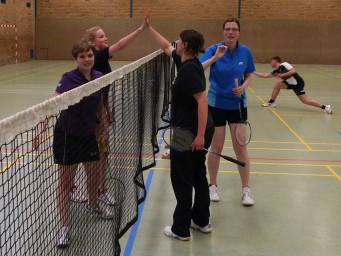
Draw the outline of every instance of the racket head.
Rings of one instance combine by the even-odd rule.
[[[251,124],[246,120],[240,120],[236,125],[234,129],[234,136],[237,143],[241,146],[246,146],[250,143],[251,139],[252,132],[251,128]]]
[[[195,137],[194,134],[187,130],[183,128],[174,126],[172,126],[163,131],[163,133],[162,137],[166,145],[170,147],[170,149],[171,149],[182,152],[185,151],[189,151],[191,150],[193,141]]]

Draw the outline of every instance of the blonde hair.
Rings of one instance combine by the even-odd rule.
[[[101,29],[103,29],[98,26],[97,26],[90,28],[85,31],[83,37],[83,39],[88,41],[92,43],[94,43],[96,35],[96,32]]]

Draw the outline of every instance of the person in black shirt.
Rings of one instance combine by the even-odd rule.
[[[185,241],[190,240],[190,227],[197,229],[204,233],[209,233],[213,230],[209,220],[210,214],[209,207],[210,203],[205,161],[206,159],[206,152],[203,148],[209,148],[214,131],[214,125],[208,110],[206,91],[206,81],[203,68],[197,57],[200,52],[203,52],[204,38],[199,32],[192,30],[186,30],[181,33],[178,41],[176,51],[173,46],[154,29],[149,25],[149,17],[147,14],[147,27],[149,32],[156,40],[167,55],[172,56],[179,69],[171,88],[172,95],[171,100],[171,125],[187,129],[196,135],[191,150],[183,152],[176,151],[171,149],[171,180],[177,203],[173,216],[173,225],[165,227],[164,231],[165,235]],[[195,191],[194,202],[192,202],[193,187]]]
[[[271,64],[272,68],[276,68],[270,73],[264,73],[254,72],[254,74],[262,78],[269,78],[276,77],[282,79],[282,81],[277,83],[274,87],[272,92],[271,99],[267,102],[262,105],[264,107],[270,107],[275,108],[276,106],[275,101],[281,89],[289,89],[293,90],[302,103],[323,109],[325,113],[332,114],[331,105],[324,105],[320,103],[313,99],[308,98],[305,92],[304,87],[305,83],[303,79],[296,71],[291,64],[287,62],[283,62],[279,56],[276,56],[271,59]]]

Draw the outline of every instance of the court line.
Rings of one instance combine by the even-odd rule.
[[[278,161],[278,160],[285,161],[292,161],[309,162],[340,162],[341,164],[341,160],[337,160],[323,159],[308,159],[290,158],[264,158],[254,157],[250,157],[250,159],[255,160],[261,160]]]
[[[331,172],[334,177],[336,177],[340,182],[341,180],[341,175],[340,175],[329,165],[325,167]]]
[[[261,165],[280,166],[287,166],[306,167],[324,167],[328,166],[337,167],[341,167],[341,164],[321,164],[303,163],[291,163],[273,162],[254,162],[254,161],[250,163],[253,165]],[[230,162],[225,160],[221,160],[220,162],[225,164],[229,164],[234,165],[234,164]],[[159,159],[159,161],[169,161],[169,159]]]
[[[137,222],[135,222],[130,233],[125,249],[123,256],[130,256],[134,245],[138,230],[142,217],[146,201],[147,201],[148,194],[152,180],[154,173],[155,168],[151,169],[148,175],[146,185],[145,184],[146,192],[146,197],[143,203],[139,205],[138,210],[138,218]],[[160,149],[163,143],[163,141],[161,138],[158,142],[159,149]],[[158,159],[155,159],[155,166],[157,163],[159,159],[160,161],[160,158],[156,158]]]
[[[147,192],[146,195],[146,197],[143,203],[141,203],[138,207],[138,219],[134,224],[132,227],[130,234],[128,238],[126,246],[124,251],[123,256],[130,256],[133,249],[134,244],[137,234],[138,230],[142,217],[146,201],[147,201],[148,194],[152,181],[154,173],[154,170],[150,168],[146,183],[145,187]]]
[[[286,121],[272,108],[269,108],[276,117],[291,131],[302,144],[306,147],[308,151],[312,151],[313,150],[303,139],[294,129],[292,129]],[[265,102],[261,97],[257,95],[257,97],[262,103],[266,103]]]
[[[251,172],[252,175],[256,174],[257,175],[271,175],[290,176],[303,176],[320,177],[335,177],[335,175],[331,174],[322,174],[304,173],[297,173],[273,172],[258,172],[254,171],[256,172]],[[219,170],[218,173],[229,174],[239,174],[239,172],[238,171],[226,170]],[[158,168],[154,168],[154,171],[170,171],[170,169],[168,168],[156,167]]]
[[[341,76],[336,75],[328,72],[322,71],[314,67],[309,66],[307,67],[319,73],[330,76],[334,78],[341,79]]]

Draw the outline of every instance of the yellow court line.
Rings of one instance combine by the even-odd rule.
[[[291,176],[303,176],[320,177],[334,177],[334,175],[330,174],[324,174],[300,173],[292,173],[276,172],[251,172],[252,176],[253,174],[260,175],[272,175]],[[219,173],[228,174],[240,174],[238,173],[240,172],[236,171],[220,170]],[[153,170],[158,171],[170,171],[170,169],[168,168],[163,168],[155,167],[157,168],[152,168]]]
[[[310,151],[312,151],[312,148],[304,141],[302,137],[298,135],[298,133],[293,130],[295,129],[292,129],[286,121],[273,109],[271,107],[270,109],[277,118],[292,132],[305,147]],[[263,103],[265,103],[265,101],[259,96],[256,97]]]
[[[341,175],[337,175],[339,174],[329,165],[325,167],[331,172],[334,177],[336,177],[340,182],[341,180]]]
[[[336,78],[341,79],[341,76],[336,75],[328,72],[322,71],[314,67],[310,67],[310,69],[316,70],[315,71],[320,73],[326,75]]]
[[[289,149],[281,148],[264,148],[248,147],[248,150],[264,150],[281,151],[290,151],[307,152],[332,152],[337,153],[341,152],[341,150],[323,149],[310,149],[312,150],[304,149],[299,149],[287,148]],[[227,147],[227,149],[232,149],[232,147]]]
[[[280,166],[287,166],[306,167],[327,167],[327,166],[340,168],[341,166],[341,164],[327,164],[329,163],[323,164],[317,164],[299,163],[290,163],[276,162],[276,160],[273,160],[273,162],[259,162],[253,161],[249,164],[254,165],[261,165]],[[236,165],[226,160],[221,160],[221,164],[227,164]],[[169,161],[169,159],[165,159],[159,158],[158,161]]]
[[[253,93],[255,93],[254,89],[250,86],[248,86],[247,89],[251,91]]]

